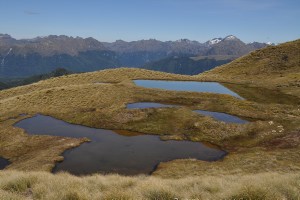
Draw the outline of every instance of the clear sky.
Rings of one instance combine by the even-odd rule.
[[[227,35],[232,34],[246,42],[250,42],[254,41],[265,42],[269,41],[279,43],[300,38],[300,0],[0,0],[0,33],[7,33],[17,38],[32,38],[38,36],[45,36],[50,34],[87,37],[91,36],[101,41],[113,41],[118,39],[122,39],[128,41],[152,38],[165,41],[186,38],[203,42],[216,37],[224,37]]]

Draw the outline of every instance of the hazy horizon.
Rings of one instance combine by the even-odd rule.
[[[255,41],[249,42],[243,41],[239,36],[232,34],[224,36],[220,36],[211,38],[208,40],[203,41],[199,40],[195,40],[188,38],[180,38],[172,40],[160,40],[156,38],[144,38],[136,40],[125,40],[121,38],[111,41],[103,41],[96,38],[92,36],[86,36],[72,35],[58,34],[55,36],[63,36],[72,37],[74,38],[79,37],[85,39],[91,37],[99,41],[100,42],[104,42],[111,43],[120,40],[127,42],[131,42],[143,40],[155,40],[163,42],[173,41],[171,42],[177,41],[183,39],[181,40],[187,39],[191,41],[196,41],[202,43],[204,43],[212,39],[219,38],[223,38],[223,39],[228,36],[232,35],[236,37],[242,41],[243,42],[250,43],[255,42],[259,42],[259,41]],[[18,40],[28,40],[36,38],[41,37],[41,38],[46,37],[53,35],[54,34],[44,35],[39,35],[31,37],[23,37],[25,38],[19,37],[21,38],[15,37],[15,36],[8,33],[1,33],[0,31],[0,34],[5,34],[9,35],[13,38],[17,39]],[[271,41],[261,41],[262,42],[264,43],[269,42],[273,42]],[[281,44],[279,43],[274,43],[277,44]],[[287,40],[286,42],[288,42]]]

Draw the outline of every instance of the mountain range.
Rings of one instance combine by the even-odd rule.
[[[48,73],[58,68],[63,68],[69,71],[76,72],[83,72],[94,71],[109,68],[115,68],[125,66],[160,70],[175,73],[191,74],[200,72],[196,68],[202,67],[206,69],[210,69],[216,66],[216,61],[215,56],[222,56],[239,57],[248,53],[253,50],[265,47],[268,44],[255,42],[247,44],[236,37],[232,35],[222,38],[216,38],[204,43],[183,39],[175,41],[167,41],[165,42],[153,39],[128,42],[120,40],[111,43],[101,42],[93,38],[72,37],[61,35],[60,36],[52,35],[44,37],[38,37],[31,39],[22,39],[18,40],[7,34],[0,34],[0,78],[7,77],[24,77],[41,74]],[[190,59],[197,56],[210,56],[213,60],[206,62],[197,60],[198,64],[194,65],[193,69],[186,70],[184,65],[182,70],[174,70],[169,64],[165,62],[165,66],[157,67],[157,61],[168,59],[174,66],[191,63]],[[204,67],[200,63],[206,63]],[[184,62],[179,58],[183,58]],[[227,63],[223,61],[221,64]],[[211,65],[207,63],[215,63]]]

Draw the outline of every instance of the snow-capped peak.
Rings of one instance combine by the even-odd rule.
[[[230,36],[227,36],[223,39],[226,40],[236,40],[238,38],[233,35],[228,35]]]
[[[208,41],[209,46],[210,45],[213,45],[218,43],[222,41],[222,39],[220,38],[215,38],[213,39]]]

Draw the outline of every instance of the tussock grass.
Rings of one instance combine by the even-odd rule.
[[[137,78],[149,77],[154,78],[174,78],[173,75],[136,69],[120,69],[118,70],[106,70],[94,73],[81,74],[83,78],[76,81],[81,75],[74,75],[42,81],[32,85],[6,90],[0,92],[3,97],[0,101],[0,139],[0,156],[8,159],[13,163],[6,168],[21,170],[41,170],[50,171],[56,162],[64,159],[60,154],[67,149],[76,147],[87,140],[83,139],[55,137],[51,136],[29,136],[23,130],[13,127],[14,123],[20,120],[38,113],[49,115],[68,122],[92,127],[123,130],[129,130],[146,134],[152,134],[161,135],[163,139],[189,140],[213,143],[230,152],[224,161],[209,164],[209,168],[217,171],[229,171],[234,173],[230,166],[248,173],[255,173],[259,167],[261,172],[265,172],[271,168],[276,171],[285,171],[283,166],[287,164],[294,170],[299,168],[300,158],[293,153],[287,154],[288,150],[276,151],[278,156],[268,157],[273,159],[282,158],[282,162],[269,163],[260,155],[278,148],[275,144],[279,142],[281,147],[298,148],[300,135],[293,132],[300,129],[300,114],[295,105],[281,104],[262,104],[257,102],[242,100],[226,95],[203,93],[168,91],[153,89],[147,89],[135,86],[130,79],[123,79],[124,77]],[[182,161],[178,167],[173,167],[172,162],[162,163],[157,175],[168,177],[182,177],[196,171],[206,174],[210,174],[207,166],[198,160],[196,170],[189,168],[184,168],[180,166],[196,166],[188,161]],[[193,112],[192,109],[201,109],[227,113],[251,119],[256,119],[257,121],[244,125],[226,124]],[[181,107],[172,108],[127,110],[125,104],[145,101],[181,105]],[[247,167],[242,161],[241,157],[249,158],[247,162],[251,162],[254,167]],[[97,84],[93,82],[113,82],[112,78],[122,82],[118,83]],[[23,113],[28,113],[26,117],[18,116]],[[229,165],[234,161],[235,165]],[[252,153],[254,151],[259,154]]]
[[[84,199],[90,200],[97,199],[144,199],[155,200],[159,199],[163,200],[168,199],[251,199],[300,199],[300,191],[299,187],[300,181],[300,173],[261,173],[249,175],[245,174],[226,175],[218,176],[196,176],[177,179],[164,179],[157,177],[138,176],[136,177],[127,177],[116,175],[98,175],[78,177],[63,173],[55,175],[43,172],[29,172],[8,171],[4,172],[0,172],[0,198],[5,199],[41,199],[49,200],[56,199]],[[8,187],[13,189],[8,191]]]
[[[203,80],[213,80],[223,82],[237,83],[248,84],[254,86],[259,86],[274,89],[278,89],[285,93],[294,95],[300,97],[300,39],[275,46],[271,46],[252,52],[249,54],[237,59],[230,63],[216,68],[202,74],[196,75]]]
[[[68,122],[98,128],[131,130],[140,133],[161,135],[166,139],[172,139],[198,141],[204,141],[216,144],[229,151],[243,147],[254,147],[266,141],[284,136],[292,130],[299,128],[300,116],[294,105],[264,104],[242,100],[226,95],[203,93],[167,91],[155,89],[147,89],[135,86],[129,80],[116,84],[95,84],[91,83],[62,86],[66,77],[56,80],[60,86],[54,86],[47,89],[37,89],[24,94],[0,99],[0,109],[2,114],[0,118],[0,135],[1,139],[0,144],[7,148],[0,148],[0,155],[8,159],[13,163],[7,168],[27,170],[42,169],[49,170],[54,166],[54,162],[64,159],[59,155],[66,149],[76,147],[86,140],[82,139],[45,136],[29,136],[20,129],[11,126],[16,122],[24,118],[18,115],[22,113],[27,113],[29,117],[37,113],[53,116]],[[227,124],[217,121],[212,118],[203,116],[193,112],[192,109],[200,109],[223,112],[252,119],[258,119],[259,121],[243,125]],[[131,110],[126,109],[126,103],[146,101],[177,104],[183,107],[172,108]],[[271,126],[268,122],[273,121]],[[41,82],[39,86],[45,84]],[[11,90],[6,90],[4,94]],[[131,73],[130,69],[127,73]]]

